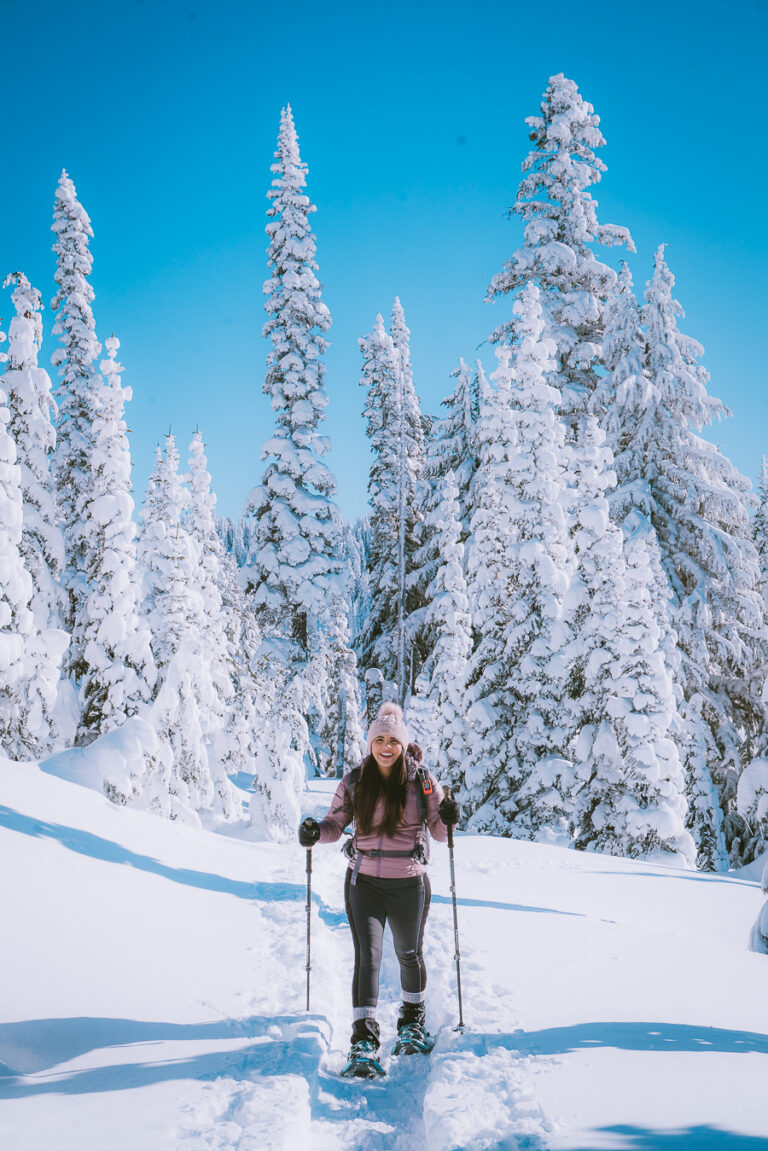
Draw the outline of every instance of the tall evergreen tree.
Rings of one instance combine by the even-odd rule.
[[[475,812],[471,826],[521,838],[536,838],[565,832],[569,815],[570,766],[564,758],[566,734],[562,712],[565,672],[563,653],[569,635],[562,608],[573,560],[562,509],[564,431],[557,414],[559,394],[548,382],[554,366],[554,344],[545,337],[538,288],[530,283],[515,304],[520,343],[514,348],[498,347],[497,391],[493,408],[481,412],[480,465],[475,483],[477,507],[472,523],[467,575],[478,610],[476,620],[477,638],[469,673],[470,719],[476,727],[475,749],[466,776],[469,805]]]
[[[607,314],[604,344],[604,360],[607,372],[594,394],[594,410],[603,412],[609,443],[614,453],[618,484],[610,496],[612,515],[623,526],[627,538],[635,534],[638,524],[661,524],[658,512],[654,513],[655,498],[652,481],[657,474],[657,438],[660,433],[660,412],[670,412],[651,370],[648,344],[628,267],[623,265]],[[675,624],[679,603],[672,591],[668,573],[667,552],[663,556],[654,526],[644,531],[654,590],[652,606],[660,632],[660,646],[673,681],[680,720],[670,731],[685,767],[688,822],[698,848],[698,863],[710,871],[724,866],[726,857],[719,798],[712,782],[709,766],[711,735],[702,714],[702,698],[695,692],[692,696],[683,670],[683,657]],[[698,413],[704,423],[705,412]]]
[[[592,410],[600,415],[607,434],[607,444],[613,454],[617,485],[610,496],[612,513],[616,522],[621,523],[626,515],[634,509],[648,509],[647,481],[642,468],[638,468],[635,440],[648,437],[647,422],[652,421],[654,405],[657,399],[648,371],[645,340],[639,307],[633,291],[632,278],[628,265],[623,262],[615,290],[608,303],[603,348],[603,360],[607,371],[594,392]]]
[[[301,810],[300,801],[306,778],[305,762],[310,752],[311,741],[306,716],[321,706],[320,698],[312,696],[318,684],[305,674],[307,665],[297,665],[291,643],[285,640],[268,639],[261,645],[254,670],[262,689],[257,707],[261,737],[253,764],[254,780],[250,806],[250,823],[257,838],[278,841],[294,840]]]
[[[761,467],[757,498],[757,504],[752,522],[752,534],[758,557],[760,576],[760,586],[765,612],[768,617],[768,461],[764,454],[761,459]]]
[[[9,328],[8,369],[3,376],[3,385],[8,395],[10,414],[8,429],[16,445],[21,477],[23,516],[21,549],[25,564],[33,580],[33,595],[30,605],[38,632],[61,625],[62,590],[60,581],[64,560],[64,540],[56,519],[56,503],[52,488],[50,463],[56,440],[52,419],[55,408],[49,374],[37,364],[42,341],[41,294],[32,287],[24,273],[14,273],[6,278],[3,287],[13,286],[12,296],[15,312]]]
[[[461,358],[451,376],[456,380],[452,393],[441,402],[446,411],[445,416],[435,422],[428,450],[427,474],[432,481],[438,475],[445,477],[449,470],[453,472],[458,491],[462,543],[469,536],[470,494],[472,483],[477,466],[476,445],[476,427],[479,409],[479,384],[482,374],[482,366],[478,360],[474,373]]]
[[[382,316],[378,314],[371,333],[359,341],[363,359],[363,374],[360,385],[365,386],[364,417],[372,454],[368,485],[369,503],[371,508],[368,542],[369,609],[364,619],[364,628],[356,644],[364,668],[378,667],[388,680],[394,680],[398,674],[397,645],[394,621],[398,620],[398,604],[405,590],[398,585],[399,566],[393,561],[399,536],[398,514],[399,502],[395,478],[398,456],[396,422],[397,358],[392,339],[385,330]]]
[[[702,346],[679,331],[678,322],[684,311],[672,295],[674,279],[666,264],[663,244],[656,253],[654,277],[648,284],[643,312],[647,345],[647,371],[655,400],[632,442],[636,470],[646,480],[648,495],[647,513],[656,531],[675,606],[674,623],[682,656],[682,675],[689,724],[703,719],[705,732],[691,735],[692,747],[699,747],[700,763],[688,766],[690,780],[699,780],[698,789],[707,791],[706,776],[710,769],[724,812],[735,806],[735,787],[742,764],[751,757],[755,735],[762,728],[763,710],[755,669],[765,664],[766,648],[764,610],[759,590],[759,567],[748,520],[749,483],[714,446],[697,434],[705,425],[728,414],[723,404],[706,393],[707,373],[697,361],[703,353]],[[722,849],[713,850],[719,836],[711,820],[708,831],[697,830],[702,866],[722,865]]]
[[[411,380],[401,313],[397,300],[393,314],[393,329],[400,343],[385,331],[383,320],[379,314],[370,335],[359,340],[363,356],[363,377],[360,383],[367,388],[364,413],[373,454],[368,487],[371,508],[369,548],[370,610],[358,643],[364,667],[378,667],[387,679],[394,682],[402,699],[413,679],[414,652],[408,636],[408,618],[420,605],[423,598],[413,579],[420,515],[417,487],[423,467],[423,426]]]
[[[254,600],[268,630],[285,630],[305,652],[312,616],[320,612],[329,595],[336,594],[339,577],[339,515],[331,499],[336,487],[332,473],[322,460],[331,445],[317,430],[327,404],[322,357],[328,344],[323,334],[331,325],[330,313],[321,299],[321,286],[317,278],[316,243],[308,218],[316,209],[304,192],[307,169],[301,158],[291,110],[289,105],[282,112],[272,187],[269,192],[268,255],[270,274],[264,286],[268,319],[262,332],[271,342],[264,387],[275,413],[276,429],[264,446],[261,457],[268,460],[261,485],[252,492],[246,508],[257,520],[257,544],[253,570]]]
[[[68,637],[62,629],[62,589],[60,581],[64,552],[63,538],[56,521],[57,514],[50,474],[50,456],[55,443],[55,433],[51,420],[54,405],[48,373],[38,366],[37,359],[42,340],[41,306],[39,293],[21,272],[6,277],[4,286],[15,285],[12,296],[15,312],[9,328],[8,368],[3,377],[3,387],[7,393],[9,410],[8,433],[15,444],[22,502],[22,532],[19,547],[24,566],[32,579],[32,592],[29,604],[33,620],[34,641],[31,646],[37,651],[38,675],[36,683],[30,688],[29,713],[36,712],[34,754],[50,752],[55,744],[67,736],[58,705],[62,661],[68,645]]]
[[[0,390],[0,566],[0,747],[5,755],[14,759],[36,758],[50,750],[56,732],[51,718],[55,704],[59,666],[67,638],[59,631],[37,632],[32,610],[33,584],[22,554],[22,525],[23,505],[21,470],[16,461],[16,445],[8,430],[11,417],[5,392]],[[5,333],[0,332],[0,343],[5,341]],[[5,362],[7,354],[1,353],[0,360]]]
[[[51,358],[59,373],[57,438],[53,461],[53,470],[65,543],[64,583],[67,595],[65,621],[71,634],[82,630],[86,598],[86,571],[88,544],[84,513],[85,504],[91,498],[95,376],[94,363],[102,348],[96,337],[92,306],[94,294],[88,279],[93,265],[88,242],[93,235],[89,218],[77,199],[75,186],[64,170],[57,187],[52,229],[57,237],[53,249],[57,257],[56,282],[59,288],[50,305],[57,313],[53,330],[61,345]],[[81,644],[73,639],[68,652],[68,665],[77,681],[85,671]]]
[[[685,863],[693,863],[693,841],[684,828],[685,805],[683,770],[671,732],[680,723],[673,686],[660,645],[660,630],[653,612],[653,576],[646,547],[647,521],[628,536],[625,554],[621,530],[610,519],[606,493],[615,482],[610,451],[604,447],[605,435],[592,415],[585,421],[573,461],[579,499],[574,539],[577,564],[569,595],[573,636],[570,707],[576,722],[575,772],[578,783],[573,821],[576,847],[641,858],[678,858]]]
[[[216,497],[212,489],[202,434],[196,430],[189,448],[189,493],[182,519],[192,539],[196,542],[200,559],[198,587],[202,597],[203,613],[201,624],[204,656],[212,689],[206,721],[214,784],[220,807],[230,810],[232,798],[228,776],[240,772],[251,772],[261,739],[264,717],[259,714],[258,697],[263,685],[258,683],[254,668],[262,638],[251,603],[240,585],[233,556],[225,552],[215,515]]]
[[[464,696],[469,659],[472,648],[471,622],[463,568],[464,548],[461,539],[459,492],[453,472],[449,469],[439,486],[440,498],[428,525],[432,529],[441,561],[427,590],[428,605],[426,623],[433,639],[430,656],[417,682],[417,691],[411,700],[410,715],[427,757],[443,783],[459,790],[463,785],[463,771],[467,756]]]
[[[423,602],[408,618],[409,641],[418,647],[422,666],[428,660],[433,643],[427,620],[430,607],[429,591],[442,560],[439,510],[442,504],[442,484],[450,470],[457,485],[462,544],[468,539],[471,510],[470,494],[477,463],[475,438],[478,413],[478,379],[461,359],[452,376],[456,381],[453,393],[441,403],[447,410],[446,416],[433,422],[426,448],[423,472],[423,482],[420,486],[422,505],[422,518],[410,585]]]
[[[182,519],[192,539],[196,542],[200,558],[198,574],[198,586],[203,602],[204,647],[218,701],[215,717],[211,717],[212,729],[223,722],[225,711],[232,698],[232,680],[233,668],[227,637],[222,592],[224,579],[223,566],[223,551],[215,515],[216,497],[212,489],[203,439],[198,429],[194,435],[189,448],[188,500],[182,514]]]
[[[581,412],[598,382],[605,305],[616,280],[614,271],[596,257],[593,247],[634,246],[627,228],[597,222],[597,205],[588,189],[600,180],[606,166],[595,153],[605,143],[594,108],[582,98],[575,83],[561,74],[551,76],[542,99],[541,114],[526,119],[534,147],[523,163],[524,176],[510,213],[519,216],[524,224],[524,243],[491,281],[488,293],[490,299],[512,292],[516,293],[531,279],[540,289],[546,336],[556,342],[556,373],[552,382],[560,391],[565,415]],[[496,328],[491,339],[506,342],[518,328],[514,318]]]
[[[189,497],[180,480],[178,454],[173,435],[169,435],[150,481],[148,496],[143,510],[142,551],[147,577],[145,611],[151,627],[153,648],[158,670],[158,689],[149,715],[163,747],[172,753],[166,760],[166,786],[185,808],[229,819],[239,814],[239,801],[216,761],[213,746],[223,721],[223,703],[206,653],[206,604],[199,585],[202,551],[183,523]]]
[[[122,385],[120,375],[123,369],[116,359],[120,341],[112,335],[106,342],[107,358],[101,362],[94,402],[96,415],[92,427],[93,444],[90,492],[83,506],[83,528],[87,546],[86,562],[87,598],[74,637],[84,656],[81,683],[82,708],[77,742],[86,743],[116,728],[150,702],[156,675],[148,628],[140,614],[141,590],[137,563],[130,453],[124,418],[124,404],[131,399],[131,389]]]

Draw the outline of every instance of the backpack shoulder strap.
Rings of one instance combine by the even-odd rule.
[[[350,771],[345,777],[347,794],[351,811],[351,823],[354,824],[355,812],[355,794],[356,788],[360,780],[362,772],[361,766],[357,766]]]
[[[428,810],[428,800],[434,789],[431,777],[426,767],[422,765],[418,765],[413,772],[412,777],[416,791],[419,819],[426,825]]]
[[[347,776],[347,792],[350,798],[350,801],[354,809],[354,796],[356,787],[360,780],[362,772],[361,766],[357,766],[350,771]]]

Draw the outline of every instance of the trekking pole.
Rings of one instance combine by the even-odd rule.
[[[307,922],[306,969],[307,988],[306,989],[306,1011],[310,1012],[310,984],[311,962],[311,885],[312,863],[312,850],[308,847],[306,851],[307,898],[306,906]]]
[[[455,1030],[462,1032],[465,1028],[463,1017],[460,962],[460,952],[455,878],[453,824],[448,824],[447,826],[450,872],[454,928],[456,973],[457,977],[457,987],[459,1011],[459,1022]],[[446,788],[446,795],[450,796],[450,792]]]

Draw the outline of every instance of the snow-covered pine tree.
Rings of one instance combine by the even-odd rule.
[[[198,550],[184,524],[184,516],[189,496],[179,475],[179,458],[174,434],[168,433],[163,451],[157,447],[155,467],[151,476],[141,515],[143,523],[140,535],[140,548],[145,571],[145,609],[152,637],[152,646],[159,671],[168,666],[186,632],[198,630],[203,613],[203,600],[197,585],[196,570]]]
[[[427,590],[428,605],[426,623],[434,642],[430,657],[417,681],[417,692],[412,698],[409,712],[417,739],[442,782],[457,790],[463,787],[463,771],[467,757],[465,703],[464,695],[470,654],[472,649],[472,636],[464,571],[464,547],[461,541],[460,494],[453,472],[450,468],[439,485],[440,500],[427,525],[433,534],[441,561]]]
[[[261,638],[254,618],[247,619],[245,598],[239,586],[233,558],[225,553],[215,516],[216,496],[212,490],[202,434],[197,429],[189,446],[188,501],[182,513],[182,519],[199,552],[198,588],[203,600],[202,632],[203,648],[211,686],[210,705],[204,719],[212,775],[220,811],[234,815],[237,805],[227,774],[249,769],[258,730],[254,718],[256,687],[249,667]]]
[[[368,486],[370,506],[369,569],[370,610],[356,645],[364,668],[378,667],[386,679],[395,683],[398,696],[403,699],[413,678],[415,652],[408,642],[408,616],[420,606],[422,598],[413,578],[420,510],[416,490],[423,466],[423,427],[404,352],[406,346],[396,300],[392,324],[400,342],[400,348],[386,331],[380,313],[370,334],[359,341],[363,357],[362,385],[367,389],[363,413],[373,453]]]
[[[57,439],[52,420],[55,409],[50,379],[47,372],[37,364],[42,340],[41,298],[24,274],[18,272],[6,277],[3,287],[13,286],[12,299],[16,311],[9,328],[8,368],[3,377],[3,387],[7,393],[10,412],[9,431],[16,445],[21,475],[23,518],[21,549],[25,564],[33,580],[33,593],[30,605],[38,631],[61,626],[62,592],[60,580],[64,559],[64,541],[57,521],[56,502],[52,490],[50,459]]]
[[[229,776],[244,773],[251,774],[260,739],[261,727],[258,705],[261,689],[254,672],[257,655],[262,639],[254,611],[242,586],[233,554],[224,549],[219,566],[219,589],[221,597],[223,623],[231,676],[233,697],[230,703],[224,725],[215,743],[217,761]]]
[[[9,409],[8,432],[16,447],[22,499],[22,533],[19,550],[32,581],[32,593],[29,606],[32,613],[39,670],[35,707],[39,712],[36,727],[35,751],[40,754],[51,751],[55,743],[66,736],[56,704],[60,684],[61,664],[69,639],[62,629],[62,589],[60,581],[64,555],[63,537],[56,521],[57,515],[50,474],[50,455],[56,442],[51,416],[54,405],[48,373],[38,366],[38,354],[42,340],[41,304],[39,292],[33,288],[24,273],[15,273],[5,278],[4,287],[14,285],[12,296],[15,312],[9,328],[8,368],[3,377],[3,387],[7,394]]]
[[[465,774],[467,807],[472,814],[471,827],[521,838],[539,838],[567,831],[571,766],[564,758],[565,731],[562,704],[565,675],[563,652],[569,636],[562,609],[573,559],[562,508],[564,430],[557,413],[559,394],[548,382],[554,367],[554,345],[545,335],[538,288],[531,282],[515,303],[519,344],[496,348],[499,366],[493,377],[497,387],[492,403],[481,404],[479,428],[480,461],[474,487],[475,504],[467,565],[471,601],[476,607],[476,645],[470,664],[468,697],[473,749]]]
[[[626,543],[626,559],[621,529],[611,521],[606,493],[615,484],[611,455],[595,416],[588,416],[572,456],[572,472],[577,485],[577,519],[573,536],[577,563],[569,594],[572,634],[569,708],[575,720],[575,773],[577,784],[573,822],[576,847],[639,858],[673,859],[692,865],[694,855],[693,842],[684,825],[686,809],[683,770],[671,732],[680,725],[673,685],[664,659],[652,603],[653,577],[645,539],[654,529],[639,517]]]
[[[699,865],[710,871],[724,866],[726,857],[719,800],[708,767],[710,735],[702,717],[703,699],[697,694],[687,699],[684,692],[683,657],[674,623],[678,604],[673,594],[655,528],[649,525],[654,518],[654,496],[648,478],[655,475],[656,438],[660,434],[659,411],[666,411],[659,389],[651,376],[647,343],[627,264],[623,265],[607,312],[603,351],[607,372],[593,395],[592,409],[603,414],[618,482],[609,497],[612,515],[623,527],[626,539],[632,537],[642,524],[652,576],[652,609],[660,631],[660,647],[673,680],[680,722],[670,729],[686,772],[687,819],[697,844]]]
[[[93,265],[88,242],[93,235],[89,217],[77,199],[75,185],[64,170],[57,186],[52,229],[57,237],[53,249],[57,257],[56,282],[59,288],[50,305],[57,313],[53,330],[61,345],[51,358],[61,380],[57,389],[58,413],[57,436],[52,469],[56,487],[65,546],[64,586],[66,590],[65,623],[71,635],[82,628],[86,597],[86,569],[88,546],[84,517],[85,502],[91,497],[95,377],[94,363],[102,348],[96,337],[92,305],[94,293],[88,279]],[[67,656],[67,664],[76,681],[85,670],[81,644],[72,639]]]
[[[760,478],[757,496],[757,504],[752,522],[752,534],[758,557],[760,576],[760,589],[762,594],[765,611],[768,617],[768,461],[764,454],[761,458]]]
[[[242,517],[236,520],[230,517],[224,517],[218,520],[218,528],[225,551],[231,554],[238,568],[244,567],[249,561],[252,554],[254,542],[254,524],[251,517]]]
[[[743,842],[741,846],[741,855],[744,859],[755,860],[768,851],[768,758],[758,757],[745,767],[739,779],[737,787],[737,798],[738,810],[743,822]]]
[[[123,369],[116,359],[120,341],[113,335],[106,342],[107,357],[100,364],[101,375],[93,380],[95,416],[92,427],[91,481],[89,494],[83,505],[83,536],[88,545],[85,559],[86,595],[84,610],[76,622],[74,639],[83,655],[81,682],[81,716],[76,741],[82,745],[116,728],[150,702],[156,675],[148,628],[141,614],[141,583],[137,562],[130,451],[124,418],[124,404],[131,399],[131,389],[123,386],[120,376]]]
[[[353,524],[342,524],[342,558],[345,581],[345,599],[349,606],[348,619],[350,634],[353,639],[361,633],[364,622],[368,615],[370,599],[369,588],[369,546],[370,524],[368,515],[360,518]]]
[[[304,788],[306,775],[305,763],[311,752],[311,740],[306,715],[320,711],[322,703],[314,668],[307,674],[307,664],[297,664],[293,642],[284,639],[266,638],[257,653],[254,669],[260,688],[257,710],[260,735],[252,768],[254,779],[249,811],[255,837],[280,842],[294,839],[301,812],[300,798]]]
[[[256,519],[256,547],[251,569],[252,598],[264,636],[259,676],[271,682],[269,733],[264,735],[263,755],[258,762],[259,811],[255,823],[262,819],[281,836],[289,824],[285,812],[297,805],[309,743],[308,720],[323,746],[327,733],[317,729],[329,721],[321,702],[343,691],[344,663],[353,657],[335,625],[344,596],[341,556],[341,522],[331,497],[335,491],[335,478],[322,460],[331,445],[317,430],[327,404],[322,358],[331,321],[316,274],[316,243],[308,221],[315,208],[304,191],[307,169],[301,160],[291,108],[282,111],[268,216],[270,278],[265,282],[267,320],[262,333],[271,340],[264,390],[270,397],[276,420],[275,433],[265,442],[262,457],[269,459],[260,487],[253,490],[245,509]],[[302,772],[289,772],[279,759],[285,752]],[[293,787],[295,792],[290,802],[285,798]]]
[[[359,660],[364,668],[379,667],[386,679],[394,680],[398,673],[396,623],[401,589],[397,586],[398,567],[393,557],[399,535],[397,514],[399,505],[395,476],[398,456],[394,398],[397,390],[397,356],[392,339],[386,331],[381,314],[377,314],[371,333],[359,339],[363,362],[363,373],[360,383],[366,389],[363,412],[372,453],[368,485],[370,508],[367,535],[367,547],[369,602],[362,632],[354,639]]]
[[[447,414],[434,422],[428,449],[428,458],[425,468],[426,474],[433,482],[437,475],[446,476],[448,471],[453,472],[458,491],[462,544],[469,536],[470,492],[477,465],[476,448],[476,427],[479,409],[479,388],[483,375],[482,366],[478,360],[474,373],[461,358],[458,366],[451,374],[456,382],[452,393],[441,402]]]
[[[427,620],[429,609],[429,587],[433,583],[441,558],[438,524],[442,482],[448,471],[452,471],[457,484],[462,543],[466,542],[469,532],[471,486],[477,466],[475,437],[478,412],[477,380],[462,359],[452,374],[456,381],[453,393],[441,403],[449,411],[444,418],[434,420],[426,447],[421,490],[423,520],[419,527],[419,545],[415,551],[410,586],[422,600],[422,604],[409,616],[407,633],[410,642],[418,648],[422,666],[429,658],[433,643]]]
[[[401,376],[399,398],[401,420],[399,429],[401,450],[407,461],[407,466],[404,470],[406,496],[419,482],[423,473],[425,453],[425,442],[429,434],[431,421],[421,413],[419,399],[414,388],[410,349],[410,330],[407,326],[401,300],[396,296],[391,313],[390,334],[398,357]]]
[[[240,810],[233,788],[218,774],[212,747],[223,721],[223,704],[206,654],[206,605],[199,586],[200,548],[183,523],[189,497],[179,477],[179,459],[174,437],[169,434],[152,476],[144,508],[141,550],[145,568],[145,612],[151,628],[153,649],[158,671],[158,689],[149,716],[162,745],[173,753],[164,761],[166,774],[163,784],[180,805],[191,810],[232,819]]]
[[[641,508],[654,525],[674,600],[674,623],[682,656],[681,670],[685,700],[683,714],[689,724],[691,753],[699,758],[686,764],[690,788],[708,791],[706,776],[710,772],[725,812],[735,808],[735,785],[743,764],[752,757],[756,735],[763,729],[762,678],[757,671],[765,666],[767,653],[764,606],[759,592],[759,559],[751,539],[748,513],[749,483],[720,451],[696,432],[729,413],[722,403],[706,394],[707,372],[697,361],[704,352],[699,343],[679,331],[678,322],[684,311],[672,295],[674,279],[665,261],[663,244],[656,253],[654,275],[647,287],[643,314],[647,345],[646,371],[652,388],[651,403],[631,442],[631,468],[644,481],[648,504]],[[713,849],[720,836],[711,820],[708,828],[693,828],[702,867],[723,866],[722,847]],[[703,818],[701,804],[692,803],[689,789],[689,809]],[[693,731],[700,717],[705,731]]]
[[[414,388],[410,352],[410,334],[400,300],[397,296],[391,313],[390,332],[398,363],[396,399],[398,462],[396,475],[398,534],[397,542],[398,584],[406,590],[400,598],[397,632],[399,674],[398,679],[399,698],[404,702],[407,689],[412,686],[427,654],[420,642],[420,628],[410,626],[410,619],[424,602],[424,590],[416,571],[416,552],[424,537],[424,509],[429,490],[429,483],[424,476],[425,460],[425,445],[430,433],[431,419],[422,415]]]
[[[606,373],[600,381],[592,397],[591,410],[600,416],[607,435],[607,444],[613,455],[617,484],[610,494],[611,511],[615,521],[620,524],[628,513],[636,508],[648,510],[647,482],[642,469],[638,470],[633,440],[648,434],[643,424],[652,417],[654,404],[657,398],[647,370],[645,338],[642,330],[640,310],[634,293],[631,274],[627,264],[623,261],[614,292],[606,309],[603,357]]]
[[[308,218],[316,209],[305,192],[307,167],[301,160],[291,108],[282,110],[268,215],[268,260],[271,273],[264,286],[268,319],[262,332],[271,342],[264,388],[275,413],[276,429],[263,446],[262,459],[268,459],[261,485],[252,491],[245,509],[256,518],[256,549],[251,576],[255,602],[265,631],[289,635],[305,654],[312,617],[320,614],[329,596],[339,592],[339,515],[331,499],[336,487],[333,475],[322,459],[331,444],[317,430],[327,404],[322,357],[328,344],[323,334],[331,325],[330,313],[321,299],[321,286],[317,278],[316,243]]]
[[[508,799],[511,788],[508,778],[516,769],[513,735],[520,702],[509,674],[505,638],[510,622],[510,610],[515,593],[507,556],[510,522],[505,510],[512,499],[513,473],[509,462],[517,454],[517,428],[513,420],[511,395],[505,374],[499,381],[498,391],[487,385],[480,396],[477,429],[478,466],[473,483],[473,510],[467,547],[467,584],[475,644],[468,669],[466,697],[469,753],[465,768],[461,801],[465,818],[475,814],[485,827],[493,824],[499,792],[505,794],[505,809],[498,815],[512,817],[515,804]]]
[[[305,683],[305,698],[309,709],[304,713],[311,730],[312,757],[317,771],[322,775],[337,776],[359,764],[366,749],[361,718],[362,708],[356,658],[349,646],[349,638],[346,603],[336,597],[310,640],[311,655],[302,673]]]
[[[605,142],[592,106],[583,99],[573,81],[558,73],[550,78],[542,99],[541,114],[526,119],[534,146],[522,165],[524,176],[509,215],[518,215],[524,223],[524,243],[491,281],[488,292],[489,300],[518,290],[531,279],[540,289],[546,336],[556,342],[556,374],[551,381],[562,393],[562,410],[572,423],[597,385],[606,301],[615,284],[616,273],[596,257],[593,246],[635,248],[627,228],[597,222],[597,205],[588,189],[600,180],[606,166],[595,153]],[[497,327],[491,339],[506,343],[517,329],[514,318]]]
[[[33,584],[21,551],[23,504],[20,467],[17,463],[16,445],[8,430],[11,415],[5,391],[0,390],[0,558],[0,720],[0,747],[5,755],[13,759],[37,758],[50,749],[55,733],[51,717],[55,703],[61,657],[66,646],[66,636],[60,631],[37,632],[31,607]],[[0,331],[0,343],[5,342],[5,333]],[[0,361],[5,362],[8,356],[2,352]]]
[[[203,603],[204,645],[212,682],[215,686],[220,703],[210,721],[211,730],[222,722],[224,713],[232,698],[232,674],[233,670],[227,636],[221,589],[224,578],[222,573],[223,551],[215,515],[216,497],[211,487],[211,477],[208,471],[204,444],[201,433],[197,429],[189,446],[188,500],[182,514],[182,519],[192,539],[197,543],[200,559],[198,586]]]

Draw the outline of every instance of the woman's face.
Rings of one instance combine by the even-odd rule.
[[[373,740],[371,751],[382,775],[388,776],[403,749],[399,741],[388,735],[379,735]]]

